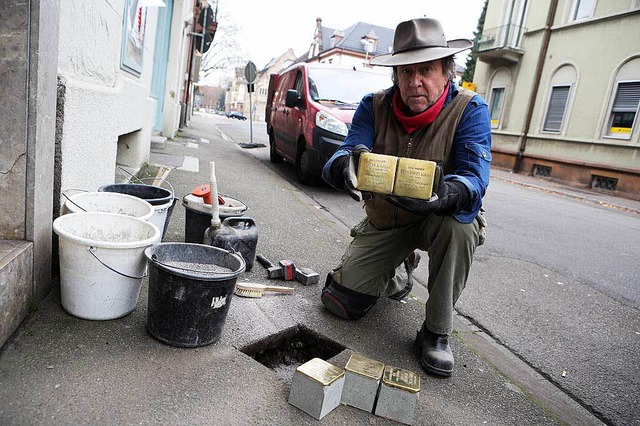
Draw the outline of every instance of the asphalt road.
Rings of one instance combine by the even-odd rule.
[[[640,366],[637,361],[640,350],[640,286],[638,261],[640,254],[640,216],[587,203],[549,192],[507,183],[496,171],[485,200],[489,223],[487,243],[478,249],[467,287],[456,307],[458,312],[482,329],[605,422],[618,425],[640,425]],[[289,164],[270,164],[267,147],[246,149],[247,155],[252,155],[311,197],[323,208],[348,226],[355,224],[364,214],[361,204],[327,186],[305,187],[297,184],[293,166]],[[225,136],[238,143],[248,142],[268,144],[264,123],[233,120],[211,115]],[[418,270],[418,280],[426,284],[427,266],[426,255]],[[425,289],[415,289],[417,298],[427,298]]]

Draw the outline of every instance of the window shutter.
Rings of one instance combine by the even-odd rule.
[[[638,108],[638,104],[640,103],[640,82],[631,82],[629,83],[619,83],[613,107],[613,112],[636,112]]]
[[[570,86],[554,86],[552,89],[548,108],[543,129],[544,131],[555,132],[560,132],[565,112],[570,89]]]

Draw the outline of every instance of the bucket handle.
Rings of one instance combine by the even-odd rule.
[[[146,272],[142,277],[132,276],[128,275],[120,272],[109,266],[99,259],[95,253],[93,252],[97,249],[96,248],[92,246],[87,247],[87,248],[90,254],[100,263],[108,269],[114,272],[127,278],[134,279],[142,279],[146,277],[147,276]]]
[[[123,168],[118,166],[118,169],[128,174],[132,179],[137,181],[138,183],[145,184],[145,180],[149,181],[150,180],[159,180],[168,185],[173,195],[175,194],[175,191],[173,187],[170,183],[170,182],[162,178],[149,177],[143,178],[139,178],[136,176],[132,174]]]
[[[67,196],[66,192],[71,190],[75,191],[84,192],[88,192],[90,191],[80,189],[76,189],[73,188],[65,190],[60,193],[70,202],[80,209],[85,212],[87,212],[87,210],[82,207],[75,202],[68,196]]]
[[[195,272],[191,269],[183,268],[178,266],[170,265],[159,261],[156,254],[152,254],[151,257],[152,261],[169,269],[177,269],[191,272]],[[235,272],[217,272],[216,275],[229,276],[233,276],[238,274]],[[211,273],[203,271],[197,271],[200,273],[204,275],[208,275],[209,274],[213,275],[213,273]]]
[[[162,178],[146,177],[148,178],[136,178],[144,184],[145,179],[146,181],[153,180],[151,181],[159,180],[165,183],[169,186],[173,196],[174,193],[175,195],[175,191],[173,187],[170,182]]]

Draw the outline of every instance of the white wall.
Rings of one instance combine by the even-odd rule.
[[[66,0],[61,2],[58,74],[66,88],[63,111],[64,119],[61,143],[62,157],[61,186],[63,191],[70,188],[96,190],[100,185],[113,182],[116,171],[117,140],[120,135],[137,132],[129,138],[126,145],[121,144],[120,160],[132,167],[139,167],[148,159],[152,121],[155,110],[155,100],[149,97],[153,62],[153,53],[156,30],[157,8],[147,8],[142,74],[138,77],[122,70],[120,64],[120,58],[125,0]]]

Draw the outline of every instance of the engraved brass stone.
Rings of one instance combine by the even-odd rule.
[[[340,368],[330,363],[319,358],[314,358],[299,367],[295,370],[320,383],[324,386],[327,386],[344,375],[344,371]]]
[[[384,372],[383,381],[386,385],[402,389],[410,392],[415,393],[420,391],[420,379],[419,375],[412,371],[398,368],[391,366],[386,366]]]
[[[353,354],[350,358],[345,367],[346,370],[359,374],[363,376],[378,380],[380,379],[383,373],[384,369],[384,364],[378,361],[370,359],[358,354]]]
[[[393,190],[395,176],[396,170],[397,158],[393,156],[369,153],[362,153],[359,158],[357,177],[357,190],[386,194],[390,194]]]
[[[432,197],[434,176],[436,167],[436,163],[431,161],[421,160],[409,158],[399,158],[398,163],[393,193],[398,196],[402,196],[423,199],[428,199]]]

